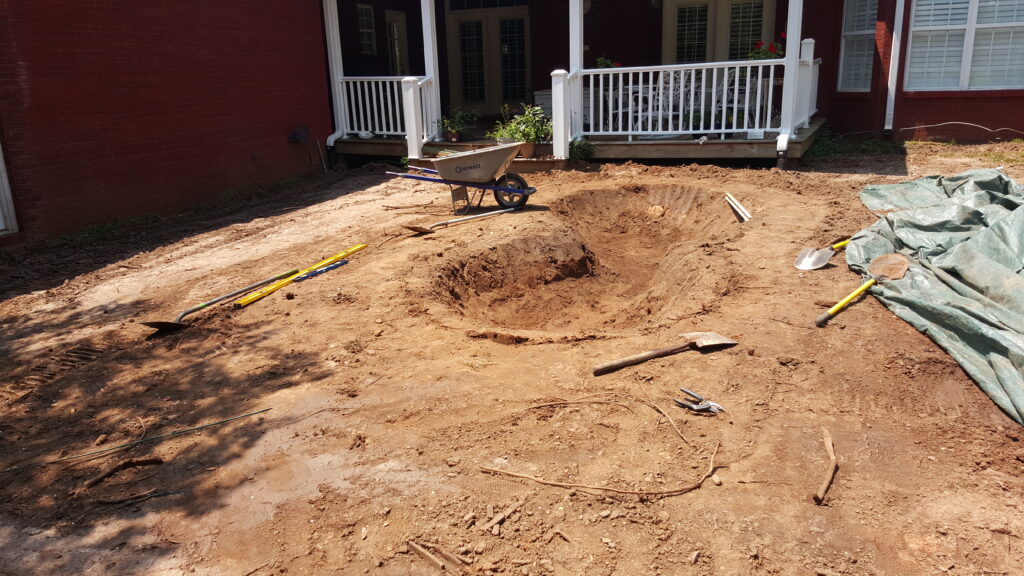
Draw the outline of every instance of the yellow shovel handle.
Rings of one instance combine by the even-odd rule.
[[[816,319],[815,324],[822,328],[828,321],[855,299],[876,283],[876,278],[871,278],[854,291],[840,301],[831,308]]]
[[[842,241],[832,245],[831,247],[833,250],[837,250],[843,247],[849,243],[851,239],[847,239],[847,240]]]
[[[359,244],[318,263],[302,270],[288,277],[278,281],[264,288],[259,291],[244,297],[235,302],[235,308],[240,308],[252,303],[293,282],[297,277],[334,263],[343,259],[367,247],[367,244]]]

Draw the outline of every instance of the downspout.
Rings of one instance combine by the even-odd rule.
[[[895,10],[895,19],[892,38],[892,45],[887,86],[887,97],[884,130],[888,133],[892,132],[894,121],[894,110],[897,87],[903,30],[905,0],[897,0]]]
[[[325,146],[332,147],[337,140],[344,137],[347,132],[347,117],[345,107],[345,100],[342,88],[341,81],[344,77],[340,39],[339,23],[337,5],[337,0],[322,0],[325,35],[327,46],[329,71],[333,113],[336,131],[327,138]]]

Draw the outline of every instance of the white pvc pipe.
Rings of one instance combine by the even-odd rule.
[[[333,146],[336,140],[344,137],[348,130],[346,101],[341,80],[344,76],[337,5],[337,0],[322,0],[325,35],[327,45],[328,59],[334,117],[336,131],[327,138],[326,146]]]
[[[892,44],[889,70],[889,74],[887,82],[887,96],[886,111],[884,125],[885,130],[889,131],[893,130],[895,98],[897,89],[897,83],[901,51],[901,45],[903,29],[905,0],[897,0],[895,10],[895,19],[892,38],[893,46]]]

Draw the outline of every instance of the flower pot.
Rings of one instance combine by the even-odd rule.
[[[534,156],[535,152],[536,144],[532,142],[524,142],[520,147],[519,152],[519,156],[526,158],[530,158]]]
[[[461,142],[461,133],[457,131],[447,131],[445,134],[445,140],[451,142]]]

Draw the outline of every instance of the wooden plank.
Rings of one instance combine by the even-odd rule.
[[[348,154],[359,155],[405,157],[407,153],[407,147],[404,139],[377,139],[373,140],[351,139],[342,139],[336,141],[334,145],[334,151],[338,154]]]

